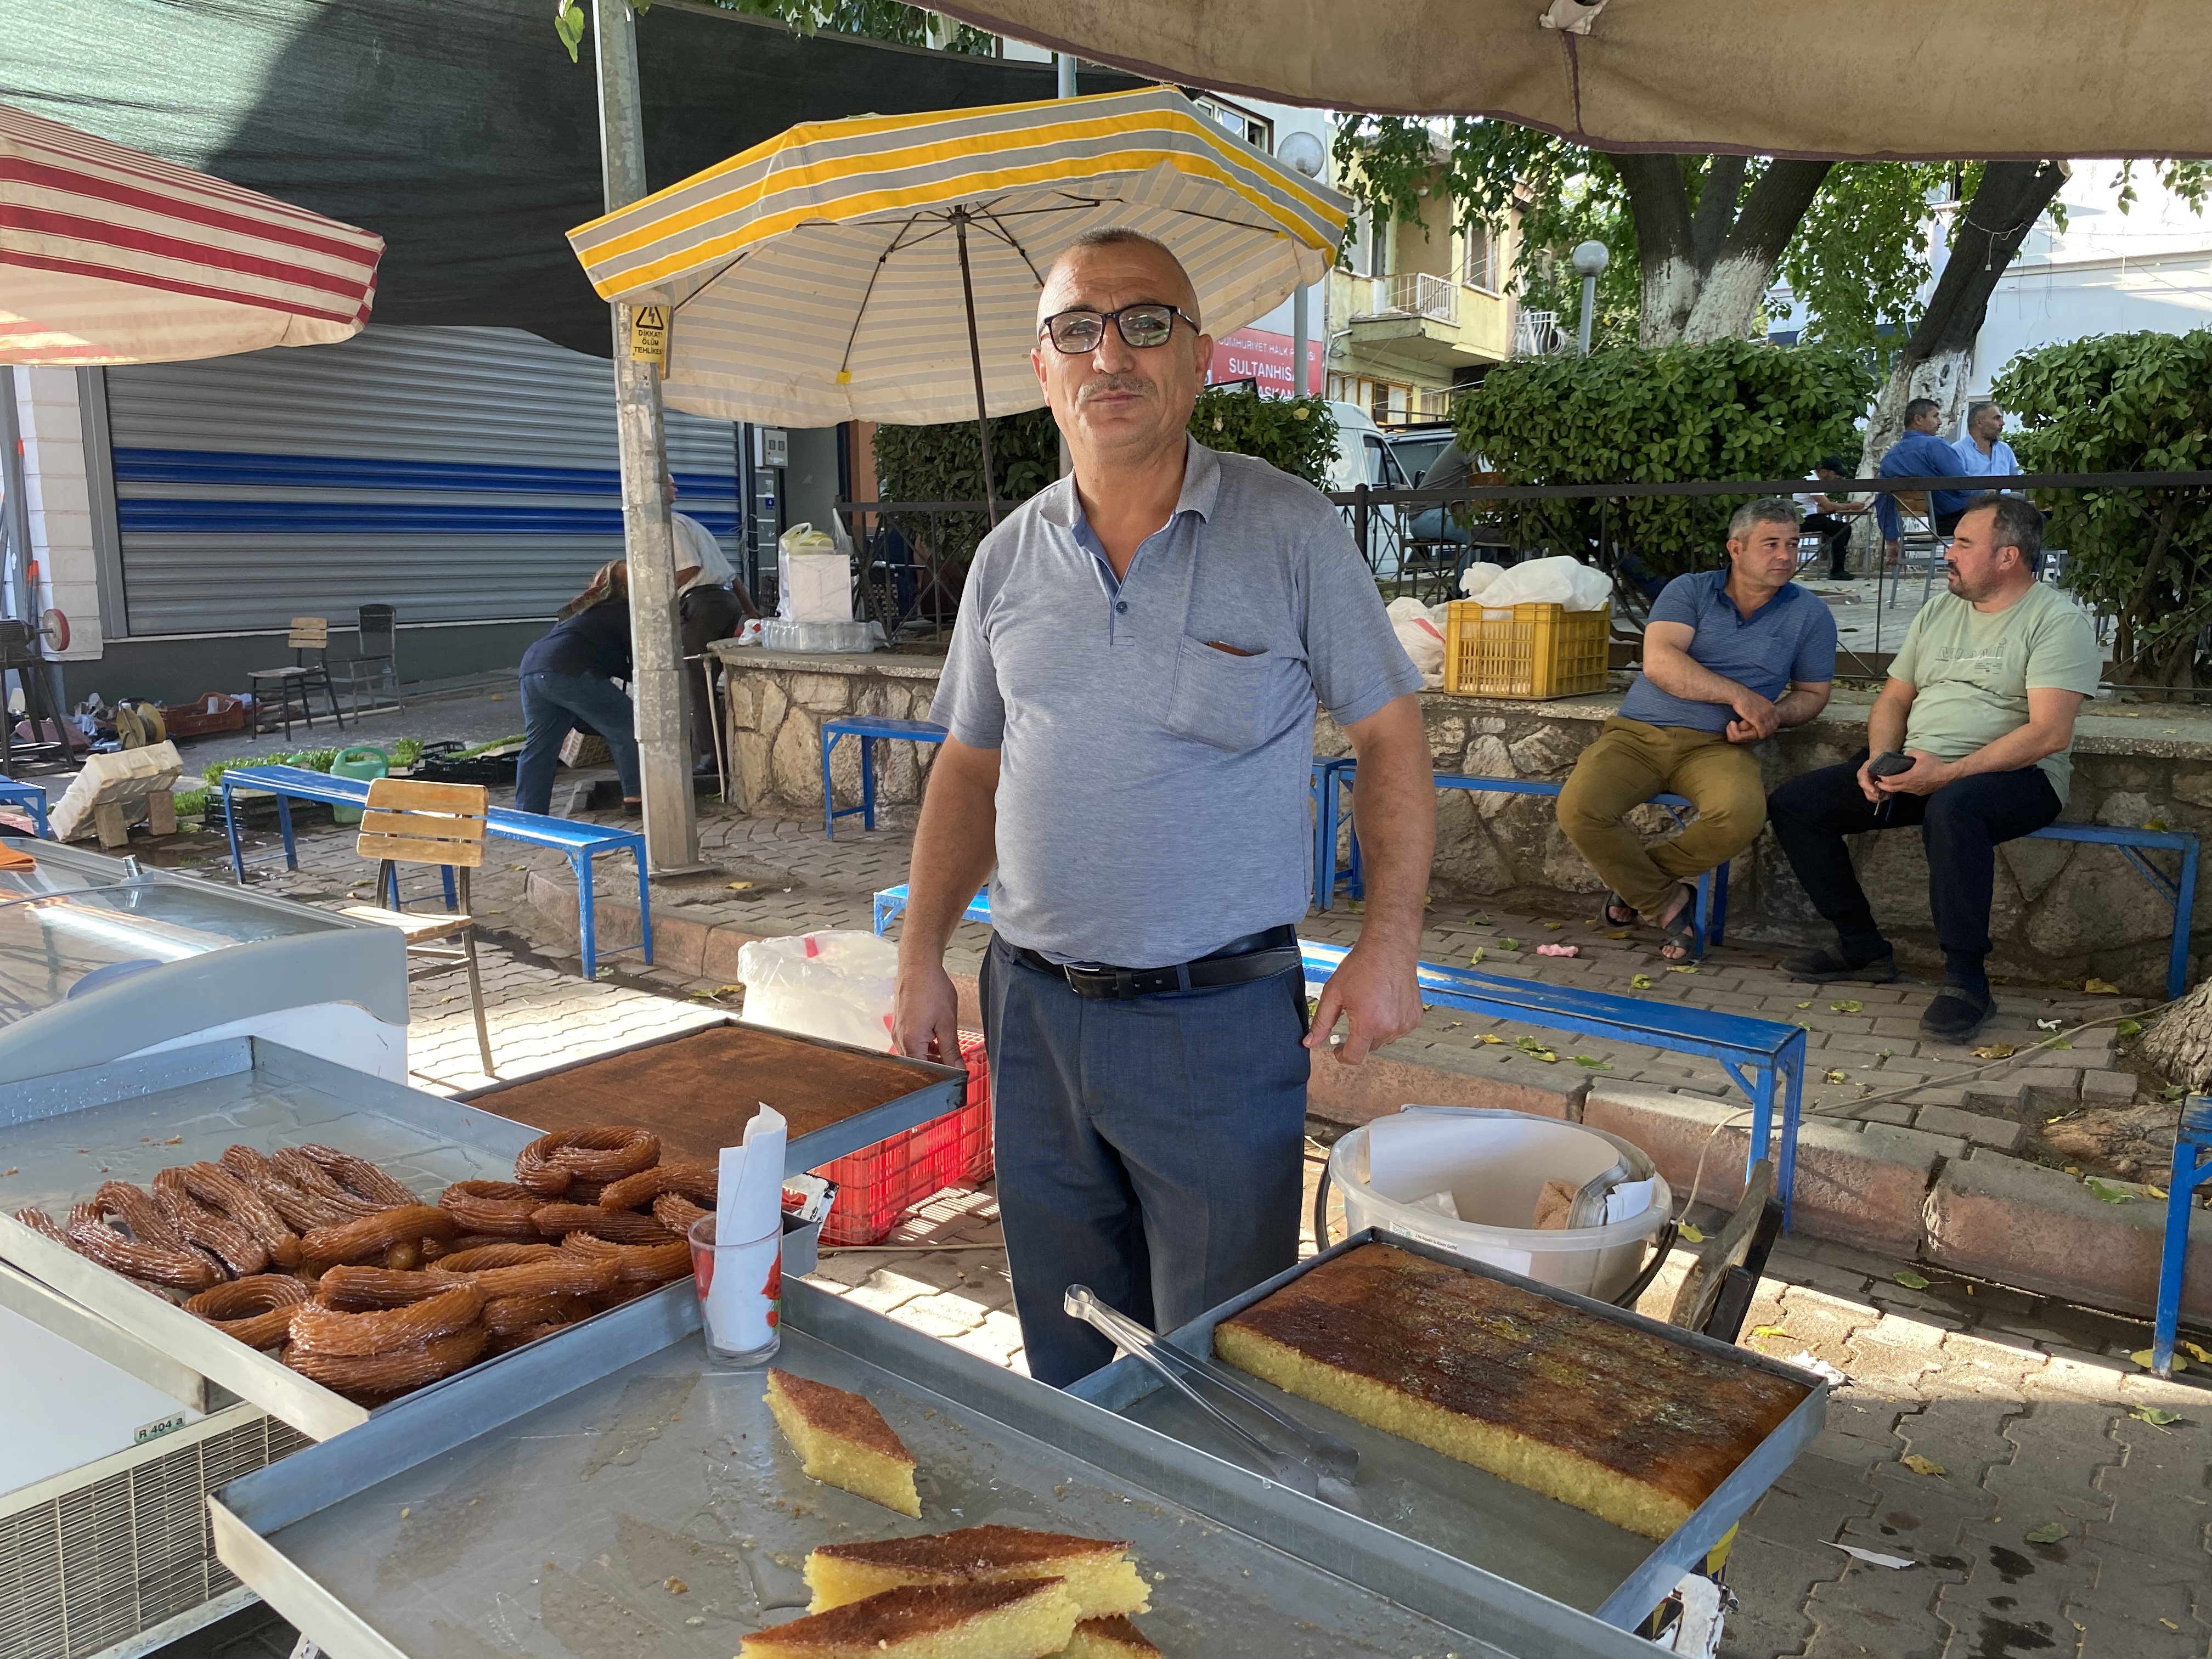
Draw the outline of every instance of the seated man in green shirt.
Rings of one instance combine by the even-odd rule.
[[[1811,951],[1782,964],[1800,980],[1887,981],[1898,977],[1891,945],[1883,939],[1854,870],[1844,837],[1887,827],[1921,825],[1929,864],[1930,909],[1947,963],[1946,981],[1922,1017],[1922,1030],[1938,1040],[1960,1040],[1994,1011],[1985,972],[1996,845],[2051,824],[2066,804],[2075,714],[2099,684],[2102,659],[2087,616],[2039,579],[2042,514],[2021,497],[1982,494],[1963,513],[1947,556],[1948,588],[1916,617],[1869,718],[1869,745],[1849,762],[1800,776],[1771,793],[1768,814],[1782,848],[1816,908],[1838,931],[1838,950]],[[1900,751],[1911,763],[1876,776],[1875,762]]]

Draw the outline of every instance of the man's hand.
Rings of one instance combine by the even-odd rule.
[[[1858,769],[1856,775],[1856,780],[1864,796],[1870,804],[1880,805],[1887,797],[1869,770],[1875,756],[1870,752],[1868,758]]]
[[[902,961],[896,984],[892,1021],[894,1040],[899,1053],[910,1056],[957,1065],[960,1052],[957,1024],[957,998],[952,981],[939,963],[910,965]]]
[[[1879,799],[1881,794],[1908,793],[1924,796],[1931,794],[1960,775],[1960,768],[1926,751],[1909,749],[1902,751],[1914,758],[1915,763],[1911,769],[1879,778],[1867,779],[1863,770],[1863,781],[1871,781],[1880,794],[1869,796],[1870,799]]]
[[[1730,723],[1729,741],[1753,742],[1769,737],[1779,727],[1780,720],[1776,705],[1769,699],[1747,687],[1736,686],[1729,702],[1738,718]],[[1734,732],[1738,726],[1747,729],[1753,734],[1747,738],[1737,738]]]
[[[1347,1018],[1349,1029],[1334,1057],[1340,1064],[1358,1065],[1373,1050],[1414,1030],[1422,1017],[1417,974],[1417,947],[1401,950],[1377,944],[1364,934],[1325,985],[1304,1046],[1315,1049],[1326,1045],[1340,1014]]]
[[[1761,734],[1756,727],[1740,719],[1731,719],[1725,729],[1725,739],[1732,744],[1753,744],[1761,740]]]

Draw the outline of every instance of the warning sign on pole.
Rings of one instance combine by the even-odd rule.
[[[665,306],[641,306],[632,310],[629,355],[634,360],[656,364],[664,378],[667,369],[668,309]]]

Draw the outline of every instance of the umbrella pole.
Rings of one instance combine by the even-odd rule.
[[[994,527],[1000,520],[994,491],[985,390],[967,238],[968,213],[963,207],[952,210],[963,290],[963,297],[976,400],[977,422],[981,444],[984,493],[989,524]]]

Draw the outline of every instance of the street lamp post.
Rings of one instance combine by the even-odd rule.
[[[1588,356],[1590,349],[1597,278],[1609,264],[1609,252],[1604,243],[1587,240],[1575,246],[1571,256],[1573,267],[1582,279],[1581,303],[1577,330],[1579,356]]]

